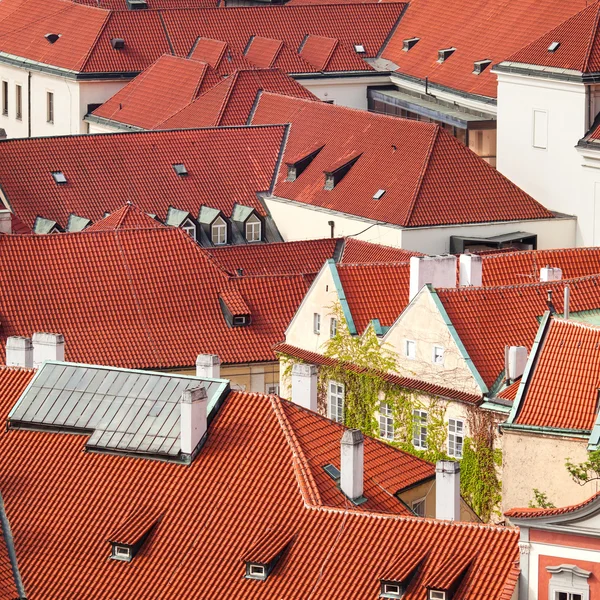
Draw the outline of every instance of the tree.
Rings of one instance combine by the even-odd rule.
[[[529,508],[555,508],[555,506],[548,498],[547,493],[543,492],[536,488],[534,488],[533,491],[534,495],[534,499],[528,503]]]
[[[573,463],[570,458],[566,458],[566,467],[569,473],[575,482],[582,486],[591,481],[600,479],[600,449],[592,451],[588,453],[588,460],[581,463]]]

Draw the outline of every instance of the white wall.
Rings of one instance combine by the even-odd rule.
[[[28,71],[6,65],[0,63],[0,79],[9,82],[8,98],[9,102],[8,109],[8,115],[2,115],[0,110],[0,127],[4,128],[9,138],[28,137],[28,104],[27,100],[28,86]],[[22,89],[22,117],[19,121],[16,117],[16,84],[20,84]]]
[[[88,133],[92,134],[107,133],[121,132],[124,130],[105,124],[100,124],[92,122],[88,122]]]
[[[326,101],[333,101],[333,104],[362,109],[367,109],[367,87],[374,85],[386,85],[390,83],[390,79],[388,75],[375,75],[371,77],[349,77],[313,79],[305,79],[301,78],[297,81],[308,89],[320,99]]]

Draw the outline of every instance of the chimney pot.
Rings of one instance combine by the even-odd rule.
[[[33,353],[33,367],[38,368],[46,361],[64,361],[65,343],[64,336],[60,334],[41,332],[35,332],[32,337]]]
[[[28,368],[33,368],[33,348],[31,339],[23,337],[12,336],[7,338],[6,349],[6,365]]]
[[[11,234],[12,232],[12,212],[6,209],[2,209],[4,210],[0,210],[0,233]]]
[[[460,286],[469,286],[482,287],[482,260],[481,256],[469,254],[461,254],[459,260],[459,280]]]
[[[344,431],[341,441],[341,450],[340,487],[342,492],[349,498],[354,501],[359,499],[363,496],[364,474],[364,438],[361,430],[352,429]]]
[[[456,256],[452,255],[437,256],[411,257],[410,262],[410,269],[409,300],[412,300],[422,288],[425,284],[431,284],[437,288],[456,288]]]
[[[436,519],[460,521],[460,463],[453,461],[438,461],[436,464]]]
[[[314,365],[295,363],[292,368],[292,402],[314,412],[318,412],[317,398],[318,396],[318,368]]]
[[[180,435],[181,441],[181,453],[191,455],[194,451],[207,432],[207,407],[208,399],[206,390],[204,386],[200,386],[195,388],[185,390],[182,394],[181,403]]]
[[[202,378],[215,379],[220,378],[220,361],[219,356],[210,354],[201,354],[197,356],[196,365],[196,377]]]

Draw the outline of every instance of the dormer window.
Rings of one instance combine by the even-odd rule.
[[[400,583],[396,582],[381,581],[380,598],[396,599],[400,599],[404,592],[403,586]]]
[[[438,62],[441,63],[445,62],[456,50],[456,48],[452,47],[453,48],[448,48],[439,50],[438,53]]]
[[[333,190],[338,183],[345,177],[355,163],[360,158],[361,154],[360,154],[347,160],[341,164],[337,164],[328,171],[324,171],[325,179],[324,190]]]
[[[246,240],[249,242],[256,242],[261,241],[262,237],[262,224],[259,218],[253,213],[247,220],[245,226],[245,230]]]
[[[473,74],[479,75],[480,74],[490,65],[492,61],[489,59],[483,59],[485,60],[475,61],[474,63],[474,67]]]
[[[111,558],[120,561],[131,562],[146,540],[160,519],[160,515],[149,509],[143,509],[132,512],[118,529],[112,532],[108,539],[112,549]]]
[[[428,600],[448,600],[447,592],[446,591],[436,590],[429,590],[429,595]]]
[[[182,224],[181,228],[193,239],[196,240],[196,228],[195,224],[191,222],[192,221],[188,219]]]
[[[211,227],[211,240],[214,245],[223,245],[227,243],[227,225],[223,218],[219,216],[216,218]]]
[[[52,33],[48,33],[44,36],[46,39],[50,44],[54,44],[61,36],[61,34]]]
[[[51,173],[55,183],[59,184],[59,185],[67,183],[67,179],[64,173],[60,171],[56,171]]]
[[[380,597],[384,598],[397,599],[402,598],[405,592],[409,587],[414,576],[427,554],[427,550],[408,547],[403,553],[390,563],[380,580]]]
[[[233,326],[236,327],[243,326],[247,325],[247,316],[245,315],[241,315],[237,316],[233,316]]]
[[[286,181],[291,182],[295,181],[310,164],[323,148],[323,146],[321,146],[310,152],[292,160],[286,163],[288,171]]]
[[[265,580],[267,577],[266,569],[265,565],[251,563],[247,563],[246,576],[248,578],[261,580]]]
[[[242,559],[245,564],[245,578],[250,579],[265,581],[272,571],[276,567],[277,563],[292,541],[293,536],[288,532],[276,529],[269,529],[259,538],[254,546],[246,553]]]
[[[129,546],[118,545],[114,544],[112,550],[112,558],[119,560],[123,560],[129,562],[130,562],[132,558],[131,547]]]
[[[403,51],[407,52],[415,45],[419,42],[420,38],[416,37],[415,37],[403,40]]]

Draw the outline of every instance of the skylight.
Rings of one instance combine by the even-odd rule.
[[[385,189],[380,189],[373,195],[373,199],[378,200],[382,198],[386,191]]]
[[[115,38],[111,39],[111,44],[113,48],[113,49],[118,50],[123,49],[125,45],[125,40],[122,38]]]
[[[548,47],[548,52],[554,52],[559,48],[560,44],[560,42],[554,41]]]
[[[186,165],[179,163],[181,164],[173,164],[173,168],[175,172],[178,176],[183,176],[181,177],[188,175],[188,172],[185,166]]]
[[[355,43],[354,48],[357,53],[365,53],[365,50],[364,45],[360,44],[356,44]]]
[[[66,176],[65,176],[63,172],[59,171],[55,171],[57,172],[52,172],[52,176],[56,184],[66,184],[67,182]]]

